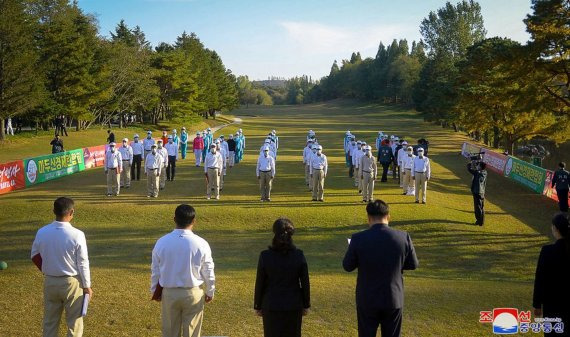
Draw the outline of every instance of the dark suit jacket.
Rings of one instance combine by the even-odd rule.
[[[298,310],[310,307],[310,290],[308,268],[306,260],[302,250],[296,249],[288,251],[286,253],[270,249],[262,251],[259,258],[255,288],[254,308],[257,310],[266,310],[281,311]]]
[[[534,285],[533,302],[533,308],[539,308],[543,305],[546,310],[559,310],[563,309],[570,311],[568,308],[570,301],[570,259],[567,254],[564,240],[560,239],[554,244],[546,245],[542,247],[537,265]]]
[[[471,163],[470,162],[467,166],[468,171],[473,175],[473,178],[471,186],[471,190],[472,194],[480,195],[483,199],[484,198],[486,186],[487,172],[486,170],[478,170],[472,167]]]
[[[356,291],[356,304],[363,309],[393,309],[402,308],[404,299],[403,278],[403,271],[417,269],[418,261],[410,236],[406,232],[395,230],[384,224],[375,224],[368,229],[353,235],[347,251],[343,261],[344,270],[351,272],[358,267],[358,273]]]

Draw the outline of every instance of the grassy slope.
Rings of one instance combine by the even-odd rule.
[[[348,129],[370,142],[378,130],[406,135],[413,139],[427,137],[431,143],[433,178],[428,187],[428,205],[413,205],[413,198],[402,196],[393,180],[376,188],[376,195],[391,204],[393,227],[411,232],[420,261],[420,269],[406,273],[406,303],[404,315],[404,336],[491,336],[491,327],[478,323],[479,311],[504,306],[530,310],[534,269],[540,246],[549,241],[549,218],[556,210],[555,204],[493,174],[488,184],[487,225],[482,228],[473,226],[472,200],[468,190],[469,176],[465,169],[465,161],[458,155],[462,136],[423,122],[412,112],[374,105],[357,105],[346,102],[319,105],[245,109],[235,113],[244,119],[243,129],[247,137],[246,161],[229,173],[221,202],[205,201],[203,171],[194,167],[189,159],[179,166],[176,184],[170,183],[157,201],[144,198],[144,183],[137,183],[117,199],[106,199],[103,170],[93,170],[0,197],[3,215],[0,219],[0,260],[9,261],[10,269],[0,272],[0,289],[5,290],[0,299],[0,336],[40,335],[42,313],[42,276],[29,261],[29,251],[36,229],[51,221],[51,203],[55,197],[66,194],[77,201],[76,226],[85,231],[88,239],[95,295],[86,324],[86,336],[158,336],[160,331],[159,305],[148,300],[150,253],[155,240],[172,229],[171,218],[176,205],[185,202],[196,206],[198,214],[197,233],[210,241],[216,265],[218,291],[214,302],[206,308],[204,335],[238,336],[262,336],[261,320],[253,315],[252,304],[254,279],[258,253],[270,242],[272,221],[279,216],[289,216],[297,226],[296,243],[307,255],[311,277],[313,310],[304,322],[304,336],[356,336],[356,318],[354,304],[355,273],[344,273],[341,264],[349,234],[365,228],[365,210],[346,173],[342,148],[343,133]],[[312,203],[303,183],[300,157],[307,129],[314,129],[329,159],[330,172],[326,182],[326,203]],[[277,129],[281,147],[271,204],[259,204],[254,166],[263,135],[270,129]]]

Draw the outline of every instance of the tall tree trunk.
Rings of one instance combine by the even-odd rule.
[[[81,121],[78,117],[76,127],[76,131],[80,131],[81,129]]]
[[[505,142],[505,150],[507,150],[508,151],[510,155],[514,155],[514,141],[512,135],[506,135],[504,136]]]
[[[497,149],[499,148],[501,137],[500,138],[500,133],[498,127],[493,127],[493,147]]]
[[[4,141],[6,137],[5,134],[5,122],[4,118],[0,118],[0,128],[1,126],[0,135],[0,141]]]
[[[489,144],[489,132],[487,131],[485,131],[483,136],[484,142],[484,143],[487,147]]]

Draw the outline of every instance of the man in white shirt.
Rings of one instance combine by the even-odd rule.
[[[6,124],[6,135],[10,135],[14,136],[14,132],[12,124],[12,119],[10,118],[8,118]]]
[[[133,160],[134,154],[133,156],[133,151],[132,147],[128,143],[128,138],[124,138],[122,142],[122,146],[118,148],[122,158],[122,170],[120,176],[120,187],[129,188],[131,183],[131,167]]]
[[[406,141],[402,141],[400,149],[398,149],[396,157],[397,157],[397,163],[398,169],[400,173],[399,177],[400,187],[404,188],[403,187],[404,185],[403,183],[404,177],[403,172],[404,174],[404,169],[402,165],[403,160],[407,155],[406,150],[407,152],[408,142]],[[396,169],[395,166],[394,169]]]
[[[417,151],[418,156],[414,158],[412,166],[412,178],[415,183],[415,202],[419,204],[421,195],[422,204],[426,204],[427,184],[430,178],[431,174],[430,162],[428,158],[424,156],[424,149],[420,147]]]
[[[213,193],[216,200],[219,200],[220,196],[219,195],[219,183],[223,168],[223,160],[222,155],[218,152],[216,148],[216,144],[211,144],[209,152],[206,156],[205,161],[204,170],[207,181],[207,199],[210,200]]]
[[[412,170],[413,162],[415,157],[413,154],[413,149],[410,145],[406,149],[406,154],[402,156],[401,161],[399,157],[402,167],[403,192],[403,195],[413,195],[416,193],[411,189],[414,189],[412,182]]]
[[[106,153],[105,158],[105,165],[104,165],[107,183],[107,196],[118,196],[120,192],[120,185],[119,181],[122,170],[122,157],[120,152],[116,150],[116,143],[113,142],[109,144],[109,149]]]
[[[44,304],[43,337],[57,337],[62,311],[65,309],[66,313],[67,336],[81,337],[83,333],[83,320],[81,315],[83,298],[84,294],[88,294],[92,298],[93,294],[91,283],[87,245],[84,233],[70,224],[74,215],[74,203],[72,199],[61,197],[55,200],[53,211],[57,220],[43,227],[37,233],[31,251],[32,260],[45,276],[44,283]]]
[[[179,149],[178,143],[174,142],[173,137],[174,136],[170,135],[168,137],[168,142],[165,146],[167,153],[168,158],[167,165],[167,170],[166,172],[168,181],[173,181],[175,176],[176,168],[176,164],[178,153],[178,147]]]
[[[176,227],[172,232],[160,238],[156,243],[152,253],[151,276],[151,287],[152,299],[161,302],[162,327],[162,337],[189,336],[196,337],[200,336],[203,317],[204,304],[209,303],[213,300],[215,289],[215,283],[214,264],[210,246],[204,239],[194,234],[192,230],[196,223],[194,207],[183,204],[176,207],[174,219]]]
[[[168,160],[168,152],[164,146],[162,138],[157,141],[157,152],[161,157],[162,158],[161,169],[159,179],[159,189],[162,190],[164,189],[166,185]]]
[[[145,152],[143,143],[139,139],[139,134],[134,134],[134,140],[131,145],[133,152],[133,159],[131,169],[131,176],[133,180],[140,181],[141,170],[141,166],[143,158]]]
[[[347,147],[347,159],[349,166],[349,178],[353,178],[354,176],[354,166],[352,157],[356,151],[357,149],[357,144],[355,136],[351,134],[349,137]]]
[[[159,191],[159,179],[164,164],[164,160],[161,154],[158,153],[156,144],[151,145],[151,152],[147,156],[145,160],[145,173],[147,176],[147,197],[157,198]]]
[[[376,162],[376,158],[372,154],[372,150],[371,146],[367,145],[364,149],[364,155],[361,157],[359,166],[362,184],[362,190],[363,202],[373,202],[374,182],[377,177],[377,173],[378,171]]]
[[[261,198],[261,202],[270,201],[270,196],[272,185],[272,180],[274,179],[276,170],[274,158],[269,154],[269,147],[265,147],[263,150],[263,154],[259,156],[257,163],[256,170],[256,174],[260,184]]]
[[[317,144],[316,148],[316,152],[313,156],[310,161],[310,167],[311,175],[313,182],[312,197],[312,201],[324,201],[324,184],[328,169],[328,164],[326,156],[322,152],[322,146]]]
[[[147,136],[143,141],[143,145],[145,153],[145,159],[146,161],[146,157],[151,151],[151,146],[155,144],[155,140],[152,137],[152,133],[149,129],[149,131],[147,131]]]
[[[307,139],[307,144],[303,151],[303,162],[305,174],[305,181],[306,185],[310,188],[308,189],[311,190],[310,169],[310,164],[309,160],[313,153],[312,150],[313,140],[312,139],[308,140]]]
[[[227,152],[225,152],[225,150],[222,145],[222,141],[224,141],[220,138],[219,138],[214,141],[214,143],[216,146],[216,152],[220,154],[223,160],[222,170],[222,174],[220,176],[220,181],[219,183],[220,187],[220,191],[222,191],[224,186],[224,179],[226,174],[227,156]]]

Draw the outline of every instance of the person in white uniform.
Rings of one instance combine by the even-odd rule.
[[[157,198],[159,193],[159,181],[164,165],[164,159],[161,154],[157,150],[157,145],[153,144],[151,147],[151,152],[147,155],[147,159],[145,159],[145,173],[147,176],[147,197]]]
[[[120,188],[126,187],[124,188],[129,188],[131,183],[131,167],[133,162],[134,156],[132,147],[128,143],[128,138],[124,138],[122,142],[122,146],[118,148],[122,158],[122,170],[120,176]]]
[[[143,145],[145,153],[145,161],[146,159],[146,155],[147,155],[151,152],[152,148],[151,148],[154,143],[155,145],[155,141],[152,137],[152,133],[149,129],[149,131],[147,131],[147,136],[143,141]]]
[[[311,158],[310,162],[310,166],[311,174],[313,182],[312,199],[314,201],[324,201],[324,184],[328,169],[328,165],[327,158],[322,152],[322,146],[317,144],[316,149],[316,154]]]
[[[265,201],[270,202],[270,197],[272,185],[272,182],[275,176],[276,171],[275,160],[270,154],[270,149],[266,146],[263,150],[263,154],[259,156],[257,163],[256,170],[256,175],[258,179],[260,184],[261,200],[263,202]]]
[[[207,199],[210,200],[213,193],[215,199],[219,200],[220,196],[219,192],[220,190],[220,178],[222,173],[223,167],[223,159],[222,155],[218,152],[216,148],[216,144],[211,144],[209,152],[206,156],[205,161],[204,170],[207,181]]]
[[[122,157],[120,152],[116,150],[116,143],[113,142],[109,144],[109,149],[105,155],[105,165],[104,165],[106,177],[107,185],[107,196],[118,196],[120,192],[120,176],[122,169]]]
[[[160,238],[156,243],[152,251],[151,274],[151,292],[153,300],[160,301],[161,305],[162,337],[200,337],[205,303],[209,303],[213,300],[215,291],[215,282],[214,263],[210,246],[207,241],[195,234],[193,230],[196,225],[195,210],[191,205],[182,204],[177,207],[174,215],[175,229],[170,233]]]
[[[415,183],[415,202],[419,203],[421,198],[422,204],[426,204],[427,182],[430,180],[431,174],[430,160],[424,154],[424,149],[420,147],[417,151],[418,156],[414,158],[412,168],[412,178]]]
[[[61,197],[55,200],[53,210],[55,221],[39,229],[32,244],[31,257],[34,263],[44,275],[44,283],[43,290],[44,298],[43,337],[57,337],[62,314],[64,310],[68,337],[81,337],[83,333],[83,319],[81,314],[84,295],[93,298],[93,292],[91,288],[91,279],[87,245],[84,233],[71,225],[74,215],[74,201],[69,198]]]
[[[157,153],[161,156],[162,160],[162,161],[159,179],[159,189],[162,190],[164,189],[166,185],[168,161],[168,152],[164,146],[162,138],[157,141]]]
[[[406,153],[401,160],[402,166],[403,191],[403,195],[415,195],[415,189],[412,183],[412,170],[413,162],[415,157],[413,154],[413,149],[410,145],[406,149]]]
[[[303,151],[303,163],[305,175],[305,183],[309,188],[309,190],[311,190],[310,179],[310,164],[309,160],[313,153],[312,150],[313,141],[311,138],[309,141],[308,139],[306,146]]]

